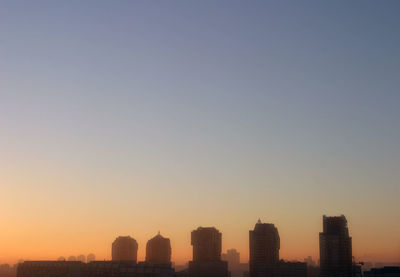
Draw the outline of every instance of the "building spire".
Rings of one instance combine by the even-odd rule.
[[[257,224],[261,224],[261,222],[260,217],[257,222]]]

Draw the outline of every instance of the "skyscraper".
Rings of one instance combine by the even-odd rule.
[[[222,235],[216,228],[212,227],[200,227],[191,233],[191,243],[193,247],[193,261],[189,262],[189,277],[228,277],[228,265],[226,261],[221,261]]]
[[[280,239],[278,231],[274,224],[266,223],[262,223],[259,219],[256,225],[255,224],[254,230],[250,230],[249,233],[250,258],[249,265],[250,273],[250,277],[264,277],[268,273],[269,269],[278,263],[279,259]]]
[[[118,236],[112,244],[112,260],[115,261],[132,261],[136,262],[137,260],[137,255],[138,245],[135,239],[134,239],[129,236]]]
[[[157,235],[148,241],[146,247],[146,262],[154,264],[169,264],[171,260],[171,248],[170,239],[166,238],[165,238],[158,233],[158,235]]]
[[[324,215],[323,218],[323,232],[319,233],[320,249],[320,277],[348,277],[352,276],[352,240],[349,234],[347,223],[347,221],[344,215],[333,217],[328,217]]]
[[[191,236],[191,243],[193,247],[193,261],[221,261],[222,235],[217,229],[213,227],[208,227],[204,228],[200,227],[196,230],[192,231]]]

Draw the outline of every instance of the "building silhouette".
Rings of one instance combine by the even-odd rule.
[[[174,271],[171,265],[158,265],[146,263],[137,263],[133,261],[96,261],[88,263],[84,263],[77,261],[28,261],[18,265],[17,272],[17,277],[112,277],[174,277]]]
[[[158,233],[158,234],[147,242],[146,249],[146,262],[153,264],[169,264],[171,261],[171,247],[170,240],[169,238],[165,238]]]
[[[189,267],[188,271],[189,277],[229,277],[228,267],[228,263],[221,260],[222,235],[216,228],[212,227],[200,227],[191,233],[191,243],[193,247],[193,261],[189,262]]]
[[[349,235],[347,221],[344,215],[331,217],[323,216],[323,232],[319,233],[320,255],[320,277],[348,277],[352,276],[352,239]]]
[[[208,227],[204,228],[200,227],[196,230],[192,231],[191,236],[191,243],[193,247],[193,261],[221,261],[222,235],[217,229],[213,227]]]
[[[136,262],[137,260],[137,255],[138,245],[135,239],[134,239],[129,236],[118,236],[112,244],[112,260],[115,261],[131,261]]]
[[[86,261],[86,256],[81,254],[82,255],[78,255],[77,257],[77,261],[79,261],[85,263]]]
[[[86,259],[88,263],[94,261],[95,261],[95,254],[91,253],[87,255],[87,259]]]
[[[274,224],[268,223],[262,223],[259,219],[253,230],[249,231],[250,261],[249,260],[250,277],[307,277],[307,264],[303,262],[290,262],[279,260],[280,240],[278,231]]]
[[[248,271],[248,263],[240,263],[240,253],[235,249],[230,249],[226,251],[228,252],[222,254],[221,256],[221,260],[229,262],[228,263],[228,269],[230,272],[230,276],[233,277],[243,277],[243,273]]]
[[[268,268],[278,263],[279,261],[280,239],[278,231],[274,224],[268,223],[262,223],[259,219],[253,230],[249,231],[250,258],[249,265],[250,273],[250,277],[255,277],[264,276],[268,270]]]
[[[240,263],[240,253],[235,249],[229,249],[225,254],[224,252],[221,256],[221,259],[228,262],[228,266],[230,269],[230,270],[238,268]]]
[[[16,266],[11,266],[8,264],[0,264],[0,276],[3,277],[15,277],[16,275]]]
[[[400,267],[392,266],[384,266],[386,267],[378,268],[373,268],[368,271],[364,271],[364,276],[367,277],[399,277],[400,275]]]
[[[267,276],[282,277],[308,277],[307,264],[303,262],[290,262],[281,260],[273,267],[273,271],[267,274]]]
[[[311,256],[308,256],[308,257],[304,259],[304,262],[308,265],[306,266],[310,266],[315,267],[316,266],[316,262],[313,260]]]

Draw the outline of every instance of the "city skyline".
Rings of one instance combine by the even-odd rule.
[[[364,261],[400,261],[400,255],[400,102],[399,1],[309,1],[305,2],[220,0],[155,2],[151,1],[94,1],[0,0],[0,181],[0,262],[13,264],[20,259],[38,260],[92,253],[99,259],[110,259],[109,245],[118,236],[130,236],[138,240],[138,260],[145,260],[146,242],[159,231],[171,239],[172,261],[180,264],[189,261],[191,256],[190,232],[199,226],[215,226],[223,235],[222,252],[235,247],[243,261],[248,261],[248,233],[258,218],[277,227],[281,238],[280,257],[288,260],[319,256],[319,234],[321,230],[321,215],[346,215],[351,233],[353,255]]]
[[[142,257],[138,255],[139,244],[134,237],[127,235],[120,235],[113,240],[110,257],[100,257],[97,261],[104,260],[142,262],[148,262],[152,263],[152,258],[154,254],[158,257],[164,257],[154,259],[166,259],[175,264],[186,264],[192,260],[203,259],[206,261],[210,258],[211,260],[216,259],[221,262],[221,255],[223,251],[238,253],[238,263],[246,263],[250,266],[251,262],[250,255],[251,250],[254,246],[258,247],[254,255],[262,249],[271,249],[266,254],[262,254],[262,262],[265,258],[269,265],[281,261],[290,261],[299,262],[307,259],[314,258],[319,262],[320,254],[316,257],[311,255],[304,257],[288,259],[284,257],[279,257],[280,245],[280,238],[278,228],[272,223],[263,222],[259,218],[256,224],[254,230],[249,230],[250,246],[248,250],[248,260],[239,259],[241,252],[237,252],[236,248],[222,247],[221,233],[214,227],[206,227],[200,226],[191,231],[191,244],[193,248],[192,252],[193,258],[189,258],[181,263],[171,260],[171,243],[169,238],[164,238],[158,230],[157,235],[148,239]],[[346,228],[344,235],[349,237],[350,232],[347,228],[347,221],[345,215],[335,216],[330,216],[322,215],[323,228],[319,234],[319,239],[318,252],[325,247],[325,242],[320,241],[323,234],[339,234],[341,228]],[[41,259],[43,260],[76,261],[86,262],[86,254],[61,256],[56,259],[54,257]],[[196,246],[205,242],[215,236],[209,233],[216,232],[219,236],[213,245],[209,245],[205,248],[196,250]],[[352,255],[352,240],[350,236],[350,252],[349,257],[351,263],[353,257],[355,262],[364,262],[361,257],[356,257]],[[95,254],[89,252],[87,262],[95,260]],[[201,235],[194,240],[194,234],[199,232],[205,235]],[[399,260],[385,261],[389,263],[399,264]],[[381,260],[374,261],[367,258],[367,262],[386,262]],[[154,251],[148,243],[154,243]],[[26,259],[26,261],[34,260],[36,259]],[[19,262],[25,260],[20,258]],[[246,258],[246,251],[244,255]],[[342,223],[343,219],[345,223]]]

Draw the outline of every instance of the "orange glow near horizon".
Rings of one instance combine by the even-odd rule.
[[[20,222],[18,218],[14,218],[13,224],[4,227],[0,233],[0,243],[2,247],[0,262],[13,264],[20,260],[54,260],[61,256],[66,257],[94,253],[97,260],[111,260],[111,244],[117,235],[129,235],[137,240],[139,245],[138,256],[139,261],[144,260],[146,242],[161,229],[161,234],[171,239],[172,253],[172,261],[178,264],[183,264],[191,260],[192,250],[190,243],[190,232],[198,226],[187,228],[189,224],[166,224],[164,229],[150,219],[146,223],[155,231],[148,233],[146,224],[132,224],[128,222],[119,224],[103,224],[89,219],[80,221],[68,220],[65,224],[55,221],[45,223],[40,217],[32,217],[30,223],[34,228]],[[319,260],[318,236],[320,222],[319,218],[314,220],[309,229],[297,228],[292,223],[283,221],[279,222],[273,222],[278,228],[281,239],[281,246],[280,255],[281,259],[302,261],[306,256],[312,256],[315,261]],[[398,261],[397,253],[381,246],[384,239],[372,240],[373,233],[360,232],[356,226],[350,222],[350,231],[353,238],[353,254],[360,260],[391,262]],[[215,226],[223,233],[223,252],[231,248],[235,248],[241,253],[241,262],[248,262],[248,230],[254,226],[245,227],[232,222],[227,221]],[[129,233],[123,230],[134,230],[136,226],[137,231]],[[20,227],[15,229],[18,223]],[[41,224],[41,228],[37,227]]]
[[[264,222],[274,223],[278,229],[281,239],[280,258],[290,260],[301,260],[310,255],[315,260],[319,260],[319,242],[318,235],[322,228],[322,214],[333,215],[345,214],[348,220],[350,234],[353,238],[353,255],[361,261],[399,261],[398,233],[394,231],[398,226],[398,222],[386,217],[377,217],[377,211],[359,213],[343,202],[345,209],[336,210],[336,201],[317,202],[313,196],[307,201],[297,195],[286,202],[278,200],[286,197],[277,190],[276,197],[266,202],[264,188],[259,189],[259,194],[231,191],[228,198],[223,188],[205,188],[201,191],[195,189],[202,184],[194,184],[190,187],[172,188],[165,180],[155,187],[151,185],[156,180],[144,179],[136,181],[147,185],[142,187],[123,185],[116,190],[103,184],[118,182],[105,175],[101,179],[86,176],[79,181],[66,175],[62,176],[57,187],[52,186],[51,174],[41,176],[39,169],[33,176],[41,183],[34,183],[25,178],[19,177],[10,170],[7,179],[5,173],[1,174],[0,184],[19,184],[19,186],[2,186],[0,207],[3,225],[0,231],[0,262],[13,264],[19,260],[45,260],[74,255],[94,253],[99,260],[111,258],[111,243],[118,235],[128,235],[136,239],[139,245],[138,256],[139,260],[144,260],[146,242],[160,230],[162,235],[171,239],[172,253],[172,260],[180,265],[192,259],[192,249],[190,243],[190,232],[199,226],[214,226],[222,232],[223,252],[231,248],[236,248],[240,253],[242,262],[248,262],[248,233],[259,217]],[[99,187],[85,188],[84,182],[95,182]],[[190,197],[193,193],[198,193],[198,198]],[[317,206],[327,208],[316,211]],[[145,199],[139,195],[149,195]]]

